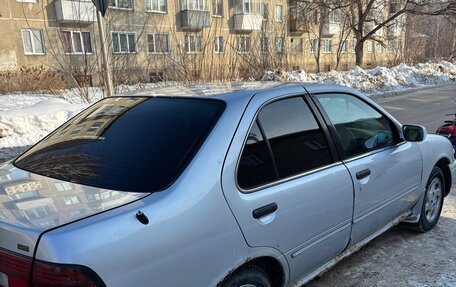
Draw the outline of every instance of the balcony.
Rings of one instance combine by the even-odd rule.
[[[210,27],[210,11],[192,10],[183,10],[180,12],[180,16],[181,24],[182,28],[190,30],[201,30],[205,27]]]
[[[309,32],[309,24],[306,20],[302,19],[298,19],[290,16],[289,26],[290,32],[295,33],[299,33],[301,34],[305,32]]]
[[[258,14],[245,14],[241,13],[243,14],[238,14],[234,15],[234,29],[235,31],[246,32],[257,30],[261,30],[262,24],[262,15]]]
[[[289,6],[290,10],[289,15],[289,29],[291,33],[298,33],[302,34],[304,32],[309,32],[309,21],[308,17],[305,17],[304,12],[306,9],[304,1],[300,0],[290,0]]]
[[[77,1],[69,0],[55,0],[55,6],[57,21],[64,23],[92,23],[96,21],[96,9],[92,1],[88,0],[81,0]]]

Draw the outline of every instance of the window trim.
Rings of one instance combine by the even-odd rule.
[[[252,37],[249,35],[238,35],[236,38],[236,52],[240,54],[247,54],[251,52],[252,44]],[[241,50],[240,47],[240,40],[241,38],[244,43],[244,46],[247,47],[248,49]],[[247,39],[248,41],[248,48],[247,46]]]
[[[274,7],[274,21],[277,22],[281,23],[284,22],[284,5],[280,4],[275,4]],[[280,19],[276,16],[280,16],[277,13],[277,7],[281,7]]]
[[[168,12],[168,5],[167,0],[165,0],[165,11],[157,10],[147,10],[146,7],[146,3],[145,3],[146,1],[151,2],[150,8],[151,6],[152,8],[152,2],[155,1],[159,1],[157,0],[145,0],[144,3],[144,11],[147,13],[165,14],[169,13]]]
[[[332,39],[330,38],[322,38],[322,45],[323,47],[322,54],[332,54],[333,48]],[[327,47],[326,44],[329,43],[329,50],[326,50]]]
[[[248,194],[263,190],[284,183],[309,175],[334,167],[343,164],[335,148],[334,149],[335,144],[332,137],[331,137],[324,119],[316,107],[312,100],[308,98],[310,96],[305,92],[298,92],[275,97],[264,102],[257,108],[254,115],[250,121],[249,126],[242,142],[241,148],[237,155],[236,164],[234,172],[234,179],[235,185],[239,192],[244,194]],[[287,177],[283,178],[279,178],[271,182],[247,189],[240,187],[238,180],[238,175],[239,167],[243,152],[248,138],[249,132],[257,120],[260,112],[264,107],[275,102],[282,100],[290,99],[291,98],[301,98],[310,110],[322,132],[324,138],[327,142],[329,151],[331,156],[331,163],[326,165]],[[276,171],[277,169],[274,159],[272,157],[273,166]],[[268,140],[263,133],[262,128],[260,128],[263,137],[268,143]]]
[[[224,54],[225,52],[225,37],[222,35],[214,35],[214,46],[213,53],[216,54]],[[220,49],[220,37],[222,40],[222,49]],[[217,52],[216,48],[217,46],[215,44],[216,40],[219,48]]]
[[[120,10],[127,11],[133,11],[134,9],[134,2],[135,1],[131,0],[131,8],[127,8],[115,6],[112,6],[108,4],[108,9]],[[118,6],[118,1],[120,0],[114,0]]]
[[[29,56],[42,56],[46,54],[46,50],[44,38],[44,34],[42,29],[26,28],[22,29],[21,30],[21,37],[23,46],[24,54],[24,55]],[[34,37],[33,31],[40,31],[41,38],[40,43],[42,46],[43,50],[42,54],[41,52],[34,52],[36,51],[35,46]],[[24,41],[23,32],[26,31],[29,35],[31,42],[31,44],[32,52],[27,52],[26,50],[26,46]]]
[[[71,43],[73,52],[64,52],[65,55],[93,55],[93,48],[92,33],[89,31],[85,31],[81,30],[77,31],[71,30],[62,30],[62,36],[63,34],[63,33],[68,32],[70,33]],[[81,52],[74,52],[75,48],[74,46],[73,35],[74,33],[78,33],[80,35],[81,45],[83,51]],[[82,33],[89,33],[90,44],[91,46],[92,52],[86,52],[86,50]]]
[[[133,31],[111,31],[111,39],[112,49],[112,53],[118,55],[136,54],[139,52],[138,47],[138,45],[137,32]],[[115,34],[116,33],[120,35],[121,34],[126,34],[127,36],[127,42],[128,40],[128,36],[129,34],[133,34],[135,39],[134,45],[135,47],[135,51],[133,52],[125,51],[127,52],[121,52],[123,51],[116,52],[114,51],[113,34]],[[128,45],[127,50],[129,50],[130,46],[128,42]],[[120,36],[119,39],[119,49],[120,47]]]
[[[360,96],[353,93],[346,92],[342,91],[326,91],[324,92],[310,93],[310,98],[317,108],[318,112],[320,113],[324,120],[325,124],[331,132],[330,132],[333,144],[335,145],[338,155],[342,162],[346,163],[372,155],[378,153],[382,152],[389,149],[395,148],[406,143],[400,132],[401,128],[397,125],[396,121],[374,106],[370,103],[366,101]],[[396,136],[398,136],[399,142],[395,143],[395,144],[379,148],[374,150],[368,151],[364,153],[351,156],[346,156],[342,146],[338,135],[334,125],[331,121],[325,110],[316,97],[318,95],[323,95],[325,94],[341,94],[355,97],[373,109],[384,117],[387,118],[390,123],[390,126],[396,128]]]
[[[217,2],[219,0],[212,0],[211,0],[212,4],[212,9],[211,13],[212,17],[217,18],[223,18],[224,16],[224,9],[223,0],[220,0],[221,2],[221,11],[216,11],[215,7],[219,7],[216,5],[215,4],[214,6],[214,1]],[[215,13],[218,12],[219,14]]]
[[[201,35],[193,34],[184,34],[184,53],[187,54],[200,54],[204,52],[205,48],[204,46],[203,48],[203,38]],[[187,51],[186,38],[189,37],[194,37],[196,41],[196,38],[200,38],[200,49],[197,49],[196,42],[195,43],[195,51],[189,51],[192,49],[188,49]],[[191,47],[190,42],[191,41],[188,41],[189,45],[188,48],[190,48]]]
[[[311,54],[313,54],[317,53],[320,47],[319,47],[321,43],[319,43],[318,39],[311,39],[310,42],[309,50]]]
[[[158,32],[156,33],[148,33],[147,36],[147,50],[148,54],[153,55],[160,55],[167,54],[171,53],[170,40],[170,38],[169,33],[165,32],[162,33]],[[168,51],[164,52],[157,52],[156,38],[156,36],[154,36],[158,34],[163,35],[167,35],[168,49]],[[155,52],[150,52],[149,47],[149,35],[152,35],[154,40],[153,42],[154,46]]]

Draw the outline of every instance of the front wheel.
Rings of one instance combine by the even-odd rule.
[[[427,183],[419,222],[418,222],[412,226],[415,229],[422,232],[427,232],[434,228],[438,221],[440,216],[443,205],[445,185],[444,176],[442,170],[438,167],[434,167],[431,173]]]
[[[226,279],[220,286],[223,287],[272,287],[271,281],[268,275],[260,268],[256,266],[252,265],[248,265],[235,272]]]

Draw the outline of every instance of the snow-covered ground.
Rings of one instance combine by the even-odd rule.
[[[22,94],[0,95],[0,160],[14,156],[14,151],[17,146],[22,151],[24,147],[35,143],[81,110],[89,105],[77,96],[75,90],[67,90],[59,99],[52,95],[38,94]],[[418,88],[453,82],[456,82],[456,64],[444,61],[436,63],[424,63],[413,67],[402,64],[391,68],[379,67],[369,70],[364,70],[358,67],[350,71],[342,72],[333,71],[326,73],[308,74],[303,71],[284,72],[279,70],[265,73],[262,80],[271,80],[328,83],[350,86],[361,90],[370,95],[377,95],[389,91],[396,91],[414,88]],[[92,103],[102,97],[102,91],[98,88],[90,88],[89,95]],[[139,86],[121,86],[118,91],[136,90]],[[153,83],[144,88],[153,87]]]

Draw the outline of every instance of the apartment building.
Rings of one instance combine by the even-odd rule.
[[[354,67],[355,60],[354,49],[355,42],[352,36],[346,36],[347,30],[342,28],[340,11],[302,11],[302,0],[109,0],[109,9],[105,18],[106,44],[115,83],[142,82],[161,80],[212,80],[242,78],[256,78],[267,68],[300,69],[310,72],[317,71],[317,57],[322,71],[328,71],[335,68],[346,69]],[[43,65],[52,69],[62,70],[88,83],[97,83],[101,74],[100,40],[96,19],[95,8],[90,0],[0,0],[0,31],[3,36],[0,40],[0,70],[14,70],[26,66]],[[404,33],[403,20],[399,19],[386,29],[379,30],[377,34],[389,39],[387,46],[371,41],[366,42],[364,57],[366,65],[386,64],[399,55],[399,48]],[[396,5],[382,7],[375,17],[394,12]]]

